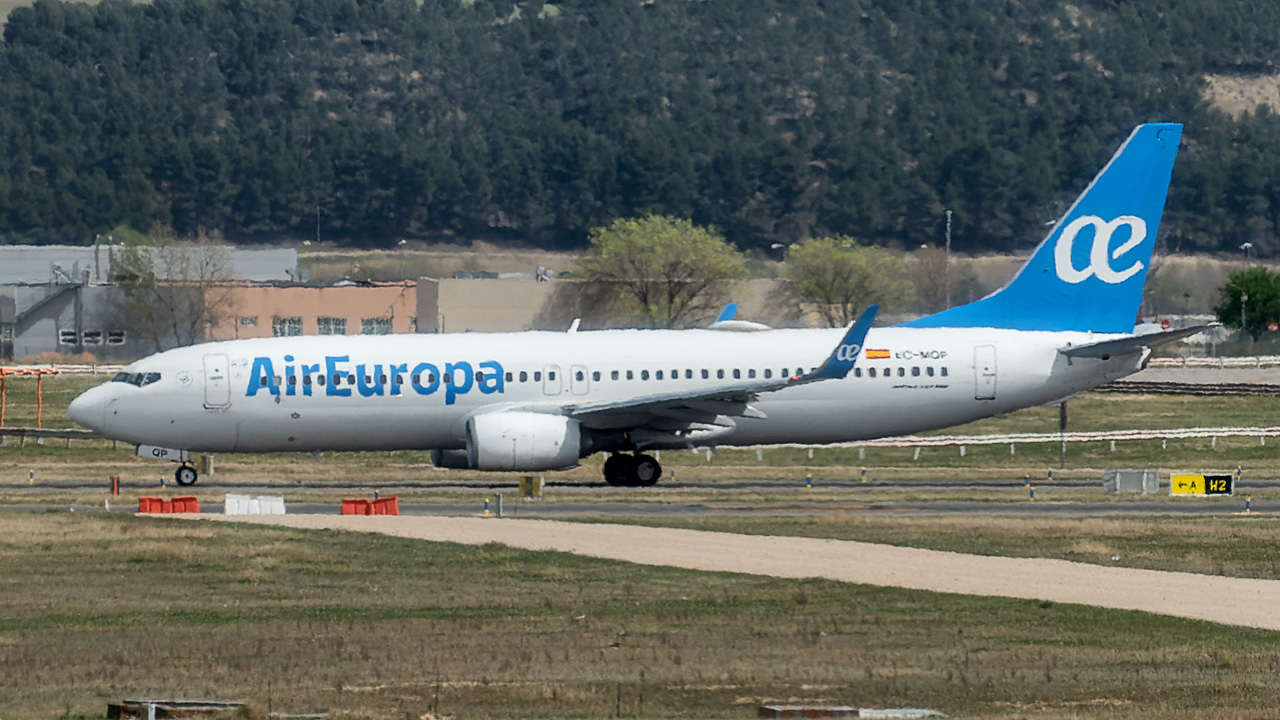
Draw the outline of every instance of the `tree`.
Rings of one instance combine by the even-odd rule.
[[[744,257],[714,231],[694,225],[691,221],[651,215],[640,219],[620,219],[607,226],[590,231],[591,249],[581,264],[588,280],[608,288],[615,309],[637,316],[651,327],[678,327],[695,321],[722,304],[733,282],[746,277]]]
[[[1260,265],[1230,274],[1225,284],[1219,288],[1221,302],[1214,310],[1219,320],[1228,327],[1244,328],[1256,341],[1266,332],[1267,326],[1271,321],[1280,321],[1280,274]]]
[[[150,245],[138,243],[128,245],[114,254],[111,277],[122,291],[115,304],[120,327],[158,351],[172,347],[192,345],[206,340],[210,327],[229,320],[234,314],[230,255],[217,236],[201,231],[193,238],[181,242],[169,228],[153,229]]]
[[[849,325],[863,308],[878,301],[885,310],[902,308],[913,302],[915,294],[902,261],[882,248],[860,246],[849,236],[837,236],[812,240],[790,248],[786,264],[786,276],[794,282],[801,301],[814,304],[830,327]]]

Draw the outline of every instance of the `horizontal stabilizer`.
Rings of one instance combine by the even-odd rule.
[[[1107,359],[1111,357],[1124,355],[1160,345],[1197,334],[1218,325],[1217,323],[1210,325],[1203,325],[1180,329],[1132,336],[1086,344],[1069,346],[1059,349],[1060,353],[1070,358],[1082,357],[1087,358]]]

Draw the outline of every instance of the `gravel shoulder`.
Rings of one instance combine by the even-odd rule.
[[[824,578],[844,582],[962,594],[1041,600],[1137,611],[1280,631],[1280,581],[1251,579],[1099,566],[1058,560],[980,556],[859,542],[792,537],[746,535],[678,529],[498,518],[309,515],[253,516],[190,515],[186,518],[306,528],[378,533],[423,540],[469,544],[498,543],[517,548],[566,552],[599,558],[704,571],[731,572],[789,578]]]

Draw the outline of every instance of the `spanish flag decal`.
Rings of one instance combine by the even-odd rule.
[[[890,351],[886,349],[867,349],[864,356],[868,359],[890,359]]]

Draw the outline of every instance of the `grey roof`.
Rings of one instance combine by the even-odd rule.
[[[0,246],[0,284],[78,283],[83,281],[85,272],[89,273],[90,283],[106,282],[109,277],[113,258],[120,246],[101,245],[96,247],[62,246]],[[290,280],[297,278],[297,250],[290,248],[252,249],[226,247],[231,263],[231,279],[254,281]],[[165,268],[161,266],[156,269],[161,279],[168,279]]]

